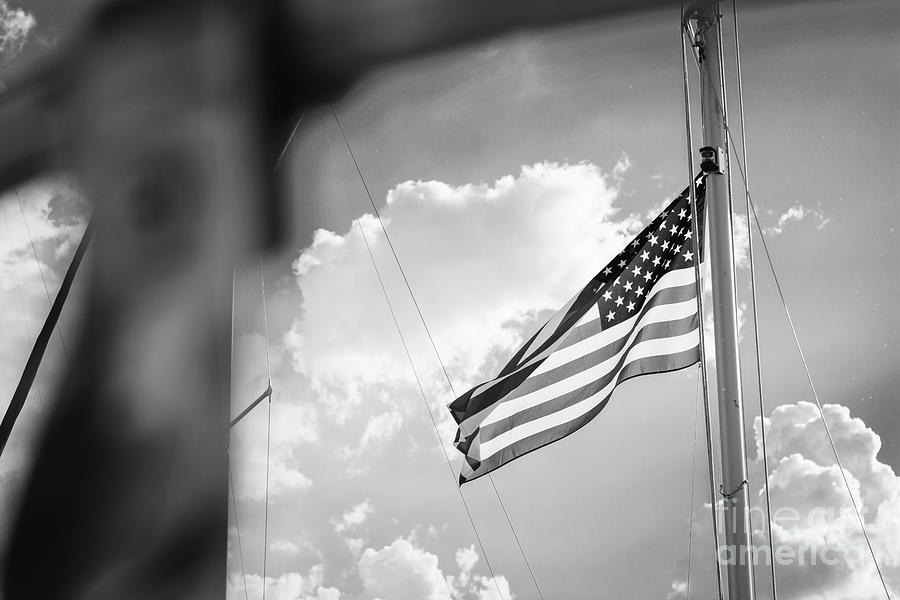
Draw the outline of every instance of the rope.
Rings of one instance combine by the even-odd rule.
[[[24,225],[33,253],[38,269],[48,303],[48,306],[52,306],[53,303],[49,291],[38,254],[36,249],[36,245],[30,231],[19,193],[18,188],[14,187],[15,194]],[[65,356],[67,360],[70,358],[60,329],[57,323],[55,328]]]
[[[495,584],[499,597],[503,600],[503,595],[467,502],[459,485],[455,485],[456,476],[452,463],[441,438],[436,421],[427,400],[424,388],[419,377],[388,294],[367,238],[358,218],[356,212],[348,185],[339,162],[336,160],[334,150],[323,120],[322,127],[326,134],[331,155],[336,165],[346,192],[348,203],[353,214],[353,219],[361,234],[382,292],[386,302],[421,396],[433,426],[434,432],[443,454],[456,490],[460,498],[491,577]]]
[[[713,537],[716,553],[716,579],[718,598],[723,600],[723,589],[721,567],[718,559],[719,535],[717,508],[718,499],[715,494],[714,452],[713,454],[711,415],[706,355],[705,334],[703,320],[703,291],[701,261],[697,260],[694,264],[697,292],[701,362],[699,367],[703,393],[706,446],[708,461],[708,477]],[[701,256],[698,213],[696,203],[696,185],[693,155],[693,134],[691,120],[691,108],[684,29],[682,23],[681,36],[684,99],[685,103],[685,122],[688,164],[689,188],[692,220],[699,233],[692,238],[695,256]],[[684,14],[684,8],[682,3],[682,14]]]
[[[760,339],[758,304],[751,218],[748,155],[746,134],[742,77],[742,64],[740,50],[740,39],[736,0],[732,0],[732,8],[737,86],[738,90],[738,103],[741,137],[741,149],[744,160],[743,178],[745,185],[746,212],[748,239],[748,249],[754,341],[761,433],[762,459],[765,477],[764,486],[768,534],[768,545],[770,553],[770,573],[773,599],[777,600],[777,581],[775,568],[771,502],[770,493],[766,425],[766,414],[761,370]]]
[[[449,374],[438,350],[425,318],[400,261],[399,257],[387,232],[379,212],[354,154],[333,105],[330,105],[331,111],[366,192],[371,206],[375,214],[405,284],[434,353],[441,367],[444,376],[453,397],[457,396]],[[531,576],[534,585],[540,598],[544,600],[543,594],[508,512],[491,474],[488,475],[489,480],[515,539],[521,554]]]
[[[841,462],[829,427],[807,363],[777,275],[768,245],[749,188],[745,171],[740,157],[736,153],[735,161],[747,192],[748,200],[767,259],[778,292],[806,375],[835,459],[841,471],[841,475],[849,496],[879,578],[887,598],[891,600],[891,596],[860,513],[854,498]],[[726,122],[724,125],[727,137],[733,141],[733,136]],[[699,64],[698,56],[693,52],[695,61]],[[721,105],[721,99],[716,96],[715,100]]]

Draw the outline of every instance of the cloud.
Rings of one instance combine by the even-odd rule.
[[[616,202],[619,178],[628,165],[624,158],[608,173],[591,164],[536,163],[490,183],[454,185],[438,181],[406,181],[389,190],[381,215],[458,394],[499,365],[539,321],[561,305],[627,243],[641,225],[636,217],[621,215]],[[415,384],[365,247],[368,241],[428,397],[444,429],[450,420],[442,406],[453,399],[375,217],[365,214],[343,235],[320,229],[294,262],[294,271],[302,296],[302,313],[284,339],[297,371],[307,376],[320,401],[340,423],[350,422],[356,415],[367,415],[360,441],[371,446],[387,441],[398,431],[400,420],[421,409]]]
[[[461,572],[460,577],[460,581],[464,584],[468,582],[472,570],[479,559],[478,553],[474,550],[474,545],[467,548],[462,548],[457,551],[456,556],[456,562]]]
[[[396,600],[452,600],[451,589],[438,565],[437,556],[414,546],[407,540],[399,539],[377,551],[368,547],[363,553],[359,561],[358,569],[365,591],[362,597],[366,599],[378,598]]]
[[[514,600],[507,580],[501,575],[494,579],[471,573],[479,557],[473,548],[460,549],[455,556],[460,573],[455,576],[445,576],[439,565],[437,556],[416,546],[409,539],[400,538],[379,550],[367,548],[359,559],[358,570],[363,586],[362,600],[501,600],[496,588],[501,590],[503,600]]]
[[[333,526],[336,533],[340,534],[357,528],[363,525],[374,512],[374,508],[370,500],[366,499],[350,509],[334,522]]]
[[[301,552],[301,548],[296,544],[287,540],[276,540],[270,544],[269,548],[274,551],[291,555],[296,555]]]
[[[876,573],[846,486],[836,463],[816,406],[809,402],[802,401],[777,407],[766,420],[770,466],[770,487],[774,505],[773,539],[776,549],[785,548],[798,556],[783,565],[776,561],[779,583],[785,593],[800,599],[816,599],[830,597],[851,597],[863,600],[885,597]],[[882,570],[895,596],[900,586],[900,547],[895,543],[900,537],[900,480],[889,466],[879,461],[877,455],[881,445],[880,437],[860,419],[851,416],[849,407],[827,403],[823,408],[854,499],[860,511]],[[758,417],[754,423],[757,445],[757,459],[761,457],[760,422]],[[766,540],[762,530],[754,532],[759,540]]]
[[[889,465],[880,462],[877,457],[881,444],[881,438],[860,419],[851,416],[849,408],[836,404],[824,404],[823,410],[838,452],[845,468],[859,484],[862,501],[875,518],[881,504],[900,495],[900,480]],[[789,463],[792,456],[799,455],[814,464],[824,467],[837,467],[816,404],[802,401],[795,404],[784,405],[775,409],[766,422],[769,459],[778,466],[785,461]],[[756,418],[753,426],[757,441],[757,459],[761,458],[760,421]],[[773,470],[773,478],[778,469]]]
[[[5,0],[0,0],[0,58],[4,64],[16,57],[21,51],[30,33],[35,27],[37,22],[33,15],[19,8],[11,8]]]
[[[799,222],[812,217],[817,222],[816,229],[821,230],[830,220],[830,218],[826,218],[820,208],[812,208],[804,206],[803,204],[797,203],[790,207],[782,214],[779,217],[776,224],[765,228],[765,232],[770,235],[778,235],[782,233],[787,225],[792,222]]]
[[[378,414],[369,419],[358,446],[360,452],[368,449],[370,445],[379,441],[392,437],[400,428],[402,424],[402,415],[396,410],[392,410],[391,412]]]
[[[338,600],[343,596],[337,588],[323,586],[324,572],[324,566],[320,564],[312,567],[308,574],[304,575],[296,572],[286,573],[276,578],[270,577],[265,577],[265,598],[273,600]],[[231,573],[228,579],[226,591],[226,600],[243,600],[245,597],[254,600],[262,598],[263,586],[263,579],[260,575],[247,573],[245,577],[240,573]]]
[[[824,600],[832,598],[881,599],[885,597],[839,468],[836,463],[816,406],[809,401],[778,406],[765,420],[770,466],[770,489],[773,507],[773,538],[780,595],[801,600]],[[852,416],[848,407],[827,403],[823,408],[837,447],[853,497],[862,512],[865,526],[893,597],[900,591],[900,547],[895,541],[900,538],[900,480],[889,466],[879,461],[880,437],[860,419]],[[715,587],[712,552],[705,544],[695,545],[696,555],[693,561],[692,596]],[[763,551],[756,569],[759,578],[769,569],[763,493],[760,488],[752,512],[754,544]],[[709,524],[709,504],[696,512],[694,539],[707,541],[712,536]],[[674,579],[668,600],[687,599],[687,585],[682,575]],[[760,421],[757,417],[753,426],[757,447],[757,460],[761,460]],[[770,583],[765,579],[758,579],[758,585],[764,590]]]
[[[667,600],[678,600],[687,598],[688,590],[686,580],[680,580],[680,579],[673,582],[670,592],[667,595]]]

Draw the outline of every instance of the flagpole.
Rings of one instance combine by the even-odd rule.
[[[717,557],[724,565],[729,600],[751,600],[755,598],[750,540],[749,503],[737,325],[731,197],[727,171],[728,167],[725,123],[726,99],[722,79],[718,1],[707,0],[692,8],[685,18],[695,18],[697,23],[695,42],[699,50],[702,122],[704,147],[701,151],[701,168],[708,173],[706,187],[709,224],[708,232],[713,303],[716,376],[722,470],[721,500],[723,505],[725,548],[717,548]]]

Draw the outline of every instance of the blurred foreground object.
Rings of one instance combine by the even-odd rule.
[[[85,323],[40,446],[3,565],[4,599],[224,598],[227,514],[227,436],[230,392],[231,280],[233,267],[278,242],[281,205],[271,171],[296,115],[306,108],[335,99],[364,72],[389,61],[523,27],[681,4],[670,0],[568,0],[503,3],[478,0],[403,0],[246,2],[201,0],[125,0],[106,4],[74,44],[57,54],[57,62],[24,77],[0,97],[0,190],[53,169],[73,169],[94,205],[94,244]]]

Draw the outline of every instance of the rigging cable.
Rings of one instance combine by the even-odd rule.
[[[242,578],[245,596],[245,600],[249,600],[248,589],[246,579],[246,574],[243,555],[240,528],[238,517],[237,506],[233,475],[233,474],[229,460],[229,479],[236,530]],[[262,582],[266,582],[264,578]]]
[[[757,228],[779,296],[789,324],[796,347],[816,404],[837,465],[841,471],[841,476],[847,490],[868,549],[886,596],[890,600],[891,596],[869,537],[862,517],[854,498],[831,433],[817,392],[787,305],[774,265],[752,196],[748,189],[747,193],[749,202]],[[735,161],[746,190],[748,184],[743,165],[740,158],[736,152]],[[732,134],[726,122],[725,127],[726,135],[734,143]],[[716,96],[715,101],[721,105],[721,100]],[[694,54],[695,61],[699,62],[695,52]]]
[[[772,594],[774,600],[778,599],[775,563],[774,538],[772,527],[772,514],[769,483],[770,473],[768,461],[766,426],[766,415],[761,367],[759,317],[751,217],[748,154],[745,121],[740,42],[736,0],[732,0],[732,10],[739,117],[741,136],[741,148],[744,161],[742,176],[745,192],[750,283],[754,341],[760,420],[760,429],[762,460],[765,478],[763,487],[766,507],[770,571]]]
[[[692,441],[691,466],[691,490],[689,508],[689,523],[688,558],[686,585],[686,598],[690,599],[692,568],[693,530],[694,520],[695,479],[696,461],[696,441],[699,417],[699,409],[702,390],[702,378],[698,372],[697,383],[697,389],[695,407]]]
[[[697,294],[699,325],[699,338],[701,358],[699,366],[703,395],[709,490],[711,519],[716,557],[716,579],[718,598],[723,599],[723,591],[721,567],[718,557],[719,545],[719,534],[717,508],[718,504],[715,481],[711,417],[704,325],[703,320],[703,290],[701,260],[696,260],[694,264]],[[696,203],[696,184],[693,154],[693,132],[691,120],[691,106],[688,75],[684,24],[681,23],[681,36],[683,80],[688,175],[690,183],[689,188],[692,220],[698,232],[693,238],[695,256],[702,257],[699,232],[701,228]],[[684,10],[682,1],[682,16]]]
[[[48,288],[41,263],[37,252],[35,243],[30,231],[21,199],[19,194],[18,187],[13,187],[26,232],[30,242],[34,257],[40,276],[48,303],[48,306],[52,307],[53,302]],[[63,338],[61,330],[57,322],[56,327],[57,335],[62,347],[64,354],[68,360],[69,356],[67,348]]]
[[[428,339],[442,370],[453,397],[457,397],[451,378],[441,357],[429,328],[393,244],[390,239],[376,205],[354,154],[333,105],[330,105],[330,109],[368,197],[370,203],[393,256]],[[491,474],[487,474],[491,485],[501,507],[540,598],[544,600],[544,596],[509,514]]]
[[[267,403],[266,459],[266,472],[264,518],[264,531],[263,542],[264,546],[263,561],[263,579],[262,599],[265,600],[267,584],[266,580],[268,545],[267,539],[268,533],[269,493],[270,458],[272,393],[269,393]],[[263,313],[268,389],[271,389],[271,377],[268,324],[264,274],[262,258],[260,258],[260,281]]]
[[[13,270],[15,277],[15,285],[20,308],[21,319],[27,340],[33,340],[32,336],[22,291],[21,280],[18,263]],[[8,237],[8,239],[12,239],[12,231],[5,205],[3,205],[3,212],[4,222]],[[40,383],[36,381],[36,385],[40,407],[41,405],[42,414],[46,414],[46,409],[43,398]]]
[[[227,453],[229,485],[231,494],[237,537],[241,569],[242,580],[244,589],[245,600],[249,600],[246,579],[246,572],[244,564],[240,527],[238,517],[237,504],[235,491],[230,449],[230,433],[229,435]],[[233,267],[232,271],[231,308],[229,347],[229,388],[232,389],[234,366],[234,307],[235,285],[235,271]],[[233,400],[230,396],[229,401]]]
[[[852,505],[887,599],[891,600],[891,596],[872,545],[865,525],[848,481],[829,426],[825,417],[823,407],[816,389],[791,316],[786,301],[780,282],[776,273],[772,258],[758,216],[755,205],[751,202],[753,215],[773,277],[796,346],[814,399],[835,459]]]
[[[300,114],[300,115],[285,144],[280,154],[279,155],[273,168],[273,173],[277,172],[284,158],[305,115],[305,111]]]
[[[262,599],[265,600],[267,585],[268,525],[269,503],[269,495],[271,424],[272,400],[273,393],[271,375],[269,337],[269,328],[268,323],[263,260],[260,255],[259,262],[260,284],[264,331],[267,383],[267,388],[264,394],[267,398],[266,463],[265,499],[264,508],[263,562],[262,585]],[[277,172],[305,115],[305,110],[300,115],[279,155],[273,168],[273,174]]]
[[[450,458],[442,441],[436,421],[428,404],[424,388],[419,377],[388,294],[367,238],[356,213],[349,187],[340,164],[337,160],[323,120],[322,127],[329,145],[329,149],[345,189],[352,214],[353,219],[359,230],[365,245],[381,289],[389,310],[424,404],[431,420],[436,437],[446,461],[452,480],[456,481],[456,475]],[[467,502],[459,485],[454,485],[459,495],[471,526],[491,577],[495,584],[500,600],[504,598],[483,543],[479,534]]]

